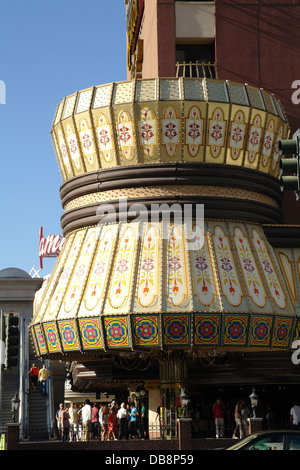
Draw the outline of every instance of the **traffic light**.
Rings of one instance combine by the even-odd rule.
[[[300,196],[300,170],[299,166],[300,152],[300,137],[295,135],[295,138],[288,140],[279,140],[279,148],[283,155],[288,155],[292,154],[294,158],[282,158],[280,161],[280,166],[282,175],[280,181],[281,186],[281,190],[291,190],[295,191],[296,197],[298,200]]]
[[[4,319],[5,325],[4,329],[5,345],[5,360],[4,367],[7,369],[18,365],[19,343],[19,330],[18,326],[19,324],[19,320],[18,316],[11,313],[4,315]]]

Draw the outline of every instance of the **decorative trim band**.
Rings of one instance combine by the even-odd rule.
[[[261,172],[232,165],[222,165],[203,163],[174,163],[172,164],[160,164],[131,166],[98,171],[75,177],[62,185],[60,190],[60,194],[63,208],[71,200],[88,194],[114,190],[132,188],[161,187],[178,185],[199,186],[212,186],[226,188],[238,188],[263,194],[273,199],[280,205],[282,198],[279,181],[276,178]]]

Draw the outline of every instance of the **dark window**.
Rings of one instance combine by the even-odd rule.
[[[263,438],[257,439],[255,443],[251,444],[246,448],[249,450],[285,450],[283,449],[284,439],[284,434],[275,434],[273,435],[265,436],[261,437]]]
[[[289,449],[292,450],[300,450],[300,436],[296,436],[292,435],[294,436],[289,436]]]
[[[180,64],[184,63],[188,65],[184,68],[183,66],[178,66],[177,73],[178,77],[179,76],[191,77],[189,76],[197,77],[197,71],[195,67],[190,67],[189,65],[190,63],[194,64],[198,63],[198,73],[200,77],[205,76],[209,77],[212,73],[214,78],[214,67],[209,70],[206,66],[204,72],[201,63],[209,64],[208,63],[214,64],[215,60],[215,55],[214,44],[206,45],[201,44],[197,44],[187,45],[188,44],[181,45],[177,44],[176,47],[176,63]]]

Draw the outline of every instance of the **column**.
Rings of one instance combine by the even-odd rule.
[[[184,354],[185,353],[173,351],[165,354],[163,358],[160,359],[160,390],[162,403],[161,410],[161,415],[162,427],[161,432],[162,438],[169,439],[175,439],[178,437],[177,426],[177,415],[178,401],[182,388],[186,388],[187,374],[187,363]]]

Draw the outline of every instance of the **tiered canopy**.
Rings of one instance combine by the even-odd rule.
[[[31,329],[38,355],[43,357],[86,360],[100,357],[104,354],[139,350],[147,352],[174,349],[201,351],[218,350],[252,351],[290,348],[297,326],[297,305],[300,265],[300,250],[273,248],[266,239],[262,223],[277,224],[280,220],[279,159],[278,140],[288,137],[289,127],[280,104],[272,94],[249,86],[217,80],[181,79],[139,80],[110,84],[88,89],[65,98],[58,106],[52,129],[52,136],[63,181],[61,195],[63,207],[62,226],[66,240],[53,272],[37,296]],[[198,219],[194,210],[192,220],[160,218],[154,221],[148,215],[154,204],[176,204],[182,209],[190,204],[204,204],[205,223]],[[128,207],[132,210],[139,203],[143,217],[128,217]],[[127,205],[127,213],[119,203],[125,197]]]

